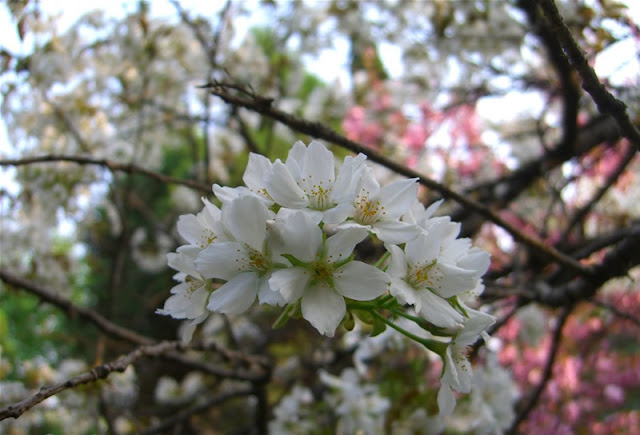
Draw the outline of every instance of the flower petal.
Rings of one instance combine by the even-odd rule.
[[[346,305],[343,297],[327,286],[323,285],[319,285],[307,289],[303,296],[301,306],[303,317],[307,320],[322,334],[331,337],[334,335],[336,329],[344,317],[346,310]]]
[[[303,190],[297,184],[289,170],[283,163],[277,161],[273,164],[271,173],[267,180],[267,191],[276,203],[284,207],[297,209],[304,208],[307,204],[307,198]]]
[[[421,317],[434,325],[451,330],[458,330],[462,328],[465,320],[464,316],[449,304],[449,302],[427,289],[425,289],[416,293],[420,301],[420,307],[416,306],[416,310]]]
[[[385,244],[385,247],[391,255],[389,265],[387,269],[387,272],[391,277],[403,279],[407,277],[407,273],[408,269],[406,260],[405,255],[401,248],[396,245],[390,244]]]
[[[381,219],[372,224],[372,232],[381,240],[386,243],[398,244],[407,242],[416,238],[423,231],[417,226],[393,219]]]
[[[313,216],[301,211],[293,213],[285,213],[281,220],[279,215],[273,228],[276,233],[276,240],[273,242],[282,245],[274,249],[280,252],[292,255],[301,261],[306,262],[313,261],[317,256],[322,244],[322,231],[317,225]]]
[[[352,253],[356,245],[366,238],[368,233],[364,228],[347,228],[340,230],[326,240],[326,257],[328,262],[332,263],[341,261],[347,259]]]
[[[364,172],[366,156],[363,154],[359,154],[355,157],[349,156],[346,157],[334,183],[331,197],[333,201],[340,203],[343,202],[353,202],[357,187],[361,180],[362,174]]]
[[[298,300],[303,295],[304,291],[308,284],[311,277],[310,273],[307,269],[299,267],[292,267],[275,271],[268,281],[271,289],[280,293],[287,303],[292,303]]]
[[[232,315],[239,314],[247,310],[255,301],[258,289],[258,274],[254,272],[245,272],[238,275],[213,292],[209,298],[209,302],[207,307],[210,311],[223,313]]]
[[[478,280],[474,271],[464,269],[444,263],[437,263],[429,273],[430,287],[440,296],[447,299],[453,296],[461,294],[467,291],[473,290],[476,286]]]
[[[224,243],[214,244],[209,246],[201,252],[195,262],[197,268],[204,277],[209,278],[216,278],[226,280],[230,280],[238,274],[244,271],[250,270],[244,248],[238,242],[222,242]]]
[[[248,245],[257,251],[263,251],[266,234],[266,223],[272,216],[264,203],[256,197],[250,196],[246,196],[235,199],[222,209],[222,220],[225,226],[237,241]]]
[[[173,295],[166,300],[162,309],[156,311],[158,314],[169,315],[174,318],[183,319],[193,319],[199,317],[206,311],[205,308],[209,294],[203,283],[199,288],[193,289],[191,283],[184,282],[174,286],[171,291]]]
[[[265,187],[265,181],[271,170],[272,163],[269,159],[262,155],[254,153],[250,153],[245,171],[242,178],[245,184],[250,190],[259,195],[264,196],[266,192]]]
[[[335,180],[334,158],[333,153],[326,148],[321,142],[312,140],[307,149],[304,157],[301,175],[300,186],[309,193],[321,186],[326,190],[331,188]]]
[[[387,291],[390,280],[389,276],[384,272],[368,264],[358,261],[351,261],[334,272],[334,282],[336,291],[344,296],[355,300],[364,301],[375,299]]]
[[[415,306],[418,311],[421,307],[421,303],[418,297],[418,292],[403,279],[395,278],[391,280],[390,289],[391,294],[397,298],[399,302],[403,304],[407,304]]]
[[[440,247],[440,235],[436,233],[421,233],[416,236],[416,238],[406,243],[404,251],[407,261],[410,265],[414,265],[424,263],[429,263],[438,258]]]
[[[381,204],[385,207],[386,218],[398,218],[412,207],[417,200],[418,185],[416,177],[411,179],[397,180],[381,188],[378,193],[374,195],[374,199],[379,199]]]
[[[260,278],[258,292],[258,299],[260,304],[266,304],[274,306],[283,306],[286,302],[283,297],[279,292],[272,289],[269,283],[269,281],[271,274]]]
[[[439,409],[439,415],[444,417],[445,416],[450,416],[455,408],[456,404],[456,399],[453,394],[452,390],[450,386],[444,383],[442,383],[437,396],[437,401]]]

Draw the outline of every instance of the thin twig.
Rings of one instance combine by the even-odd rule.
[[[640,320],[638,317],[631,314],[627,312],[623,311],[612,305],[599,300],[595,298],[590,299],[590,301],[593,304],[609,311],[616,316],[622,319],[630,321],[636,325],[636,326],[640,327]]]
[[[75,387],[79,385],[95,382],[101,379],[106,379],[112,372],[124,372],[128,366],[145,357],[157,357],[170,351],[184,349],[188,346],[181,342],[164,342],[140,347],[128,354],[122,356],[111,362],[99,365],[89,371],[71,378],[63,382],[48,386],[43,387],[34,395],[14,404],[0,409],[0,421],[9,418],[17,418],[24,413],[39,403],[61,392]]]
[[[43,155],[39,156],[27,157],[19,159],[10,159],[0,160],[0,166],[23,166],[36,163],[69,162],[83,165],[96,165],[105,167],[113,172],[118,171],[125,172],[131,174],[140,174],[154,179],[163,183],[183,185],[207,193],[211,193],[211,187],[197,181],[180,179],[145,169],[134,164],[126,164],[114,162],[106,159],[98,159],[89,157],[72,155]]]
[[[536,0],[546,17],[553,32],[556,36],[569,60],[581,78],[583,89],[590,94],[600,113],[612,115],[616,120],[623,135],[629,139],[636,149],[640,151],[640,131],[634,126],[627,113],[625,104],[613,96],[600,81],[597,75],[586,58],[584,53],[576,42],[561,16],[553,0]]]

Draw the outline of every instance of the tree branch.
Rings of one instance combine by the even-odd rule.
[[[43,155],[41,156],[27,157],[20,159],[12,159],[0,160],[0,166],[23,166],[36,163],[69,162],[84,165],[96,165],[105,167],[113,172],[119,171],[131,174],[140,174],[164,183],[183,185],[202,192],[211,193],[211,187],[197,181],[180,179],[148,170],[131,163],[127,164],[119,163],[104,159],[97,159],[89,157],[69,155]]]
[[[589,64],[583,52],[576,42],[560,15],[554,0],[536,0],[548,21],[553,33],[557,38],[569,60],[582,79],[582,88],[589,93],[596,104],[600,113],[609,114],[615,118],[622,133],[634,146],[636,150],[640,150],[640,133],[632,123],[626,111],[626,105],[611,94],[600,81],[594,70]]]
[[[182,364],[190,368],[223,378],[245,380],[255,382],[263,382],[270,377],[270,364],[266,359],[228,350],[219,346],[214,342],[203,344],[192,343],[188,349],[197,350],[210,350],[220,355],[234,366],[231,370],[202,361],[191,358],[179,352],[165,352],[162,356]],[[96,312],[88,308],[77,306],[67,299],[41,287],[0,269],[0,279],[10,285],[21,288],[49,303],[63,310],[72,319],[78,317],[90,322],[97,326],[101,331],[114,338],[138,345],[151,345],[156,343],[154,339],[142,335],[113,323]],[[249,366],[246,370],[240,366]]]
[[[88,372],[75,376],[63,382],[49,386],[41,387],[39,391],[34,395],[19,402],[0,409],[0,421],[9,418],[17,418],[24,413],[39,403],[61,392],[83,384],[91,383],[106,378],[113,372],[124,372],[128,366],[145,357],[157,357],[170,351],[183,350],[188,346],[184,343],[178,342],[162,342],[160,343],[143,346],[126,355],[120,357],[114,361],[96,366]]]
[[[0,269],[0,280],[10,285],[21,288],[36,296],[43,301],[51,304],[61,309],[71,318],[80,318],[90,322],[97,326],[101,331],[113,338],[119,339],[137,345],[149,345],[155,342],[153,339],[139,334],[126,328],[117,325],[91,309],[75,305],[69,300],[39,286]]]

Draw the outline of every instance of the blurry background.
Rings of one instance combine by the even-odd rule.
[[[212,81],[232,83],[273,101],[277,108],[308,120],[321,122],[349,138],[487,206],[520,231],[536,237],[588,265],[606,264],[622,243],[639,237],[639,161],[611,118],[600,114],[562,53],[552,31],[533,1],[407,1],[336,1],[86,2],[9,1],[0,5],[1,110],[0,153],[0,407],[17,402],[42,385],[63,380],[134,349],[128,344],[47,303],[11,278],[17,277],[95,311],[115,323],[154,339],[176,339],[180,321],[153,314],[165,301],[173,284],[165,255],[182,243],[174,227],[179,215],[199,211],[203,194],[211,199],[211,184],[239,186],[249,151],[283,159],[294,141],[311,139],[254,112],[228,105],[197,86]],[[578,277],[514,238],[508,231],[450,200],[442,208],[463,224],[461,232],[493,255],[482,302],[500,319],[489,346],[517,394],[507,400],[513,413],[494,423],[471,398],[445,426],[448,431],[506,430],[540,385],[543,399],[524,415],[521,431],[627,433],[640,431],[640,386],[638,328],[637,254],[623,258],[591,288]],[[192,413],[167,428],[178,433],[242,433],[260,426],[253,418],[274,420],[273,408],[298,384],[313,392],[306,418],[324,433],[333,433],[340,417],[316,373],[321,368],[338,375],[360,349],[352,332],[333,339],[322,338],[302,320],[275,331],[270,328],[278,313],[260,307],[241,317],[212,316],[197,333],[246,354],[269,356],[275,367],[264,398],[254,393]],[[158,426],[181,410],[190,409],[207,393],[231,390],[230,381],[171,362],[151,360],[106,381],[60,394],[15,419],[0,421],[0,430],[9,433],[133,433]],[[634,2],[561,0],[557,7],[606,87],[627,104],[630,117],[638,124],[639,43],[638,9]],[[407,343],[397,347],[386,345],[369,358],[366,380],[378,386],[386,399],[384,428],[389,431],[419,408],[433,415],[440,368]],[[421,197],[426,206],[441,196],[438,192],[422,188]],[[266,404],[263,417],[256,417],[256,400]],[[396,175],[380,167],[381,178],[391,181]]]

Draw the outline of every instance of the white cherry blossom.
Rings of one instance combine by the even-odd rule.
[[[168,265],[179,272],[174,277],[179,283],[171,289],[171,296],[166,300],[163,308],[155,311],[159,314],[168,315],[177,319],[191,320],[190,324],[183,330],[182,339],[186,341],[190,340],[196,326],[204,321],[210,313],[206,308],[208,298],[212,290],[211,283],[203,277],[196,269],[194,262],[201,249],[191,246],[181,246],[176,253],[168,253]]]
[[[270,175],[267,180],[266,189],[269,195],[277,204],[290,209],[302,209],[312,214],[320,215],[325,223],[336,224],[342,222],[348,215],[351,209],[350,203],[353,199],[358,178],[363,169],[366,156],[360,154],[355,157],[348,156],[338,174],[336,174],[333,154],[321,143],[313,140],[308,147],[298,140],[292,148],[285,163],[278,160],[272,165]]]
[[[341,225],[343,228],[352,227],[361,227],[371,231],[382,241],[395,244],[406,242],[415,238],[422,231],[417,226],[400,220],[401,216],[406,213],[417,200],[418,183],[416,178],[395,181],[383,187],[375,179],[372,168],[367,167],[363,172],[352,206],[349,216],[352,219]]]
[[[196,215],[190,214],[180,216],[177,225],[178,232],[189,244],[203,249],[215,241],[225,241],[227,238],[221,223],[221,213],[220,209],[205,198],[201,198],[204,204],[203,210]]]
[[[443,373],[441,379],[441,386],[437,398],[440,414],[444,416],[451,414],[456,405],[456,401],[453,390],[463,393],[469,393],[472,385],[472,369],[467,356],[471,346],[483,335],[486,337],[485,330],[495,322],[495,317],[467,307],[463,307],[469,316],[465,321],[463,329],[456,334],[446,350],[443,360]]]
[[[281,242],[288,250],[287,254],[293,263],[291,267],[275,271],[269,281],[272,288],[280,293],[288,304],[301,300],[302,315],[322,334],[333,336],[346,311],[345,297],[361,301],[372,300],[387,291],[388,277],[383,271],[362,262],[349,260],[354,247],[368,235],[364,229],[352,228],[343,230],[324,240],[322,231],[312,218],[303,212],[296,212],[275,223]]]
[[[221,220],[230,238],[229,242],[213,243],[201,252],[195,262],[197,269],[207,278],[214,278],[228,281],[213,292],[209,298],[208,309],[214,312],[220,312],[228,314],[238,314],[247,310],[258,298],[260,302],[277,305],[283,302],[281,297],[269,288],[272,261],[267,244],[267,221],[273,217],[273,213],[255,196],[245,196],[236,199],[223,207]]]

